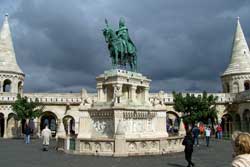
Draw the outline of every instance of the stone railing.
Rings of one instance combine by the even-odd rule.
[[[39,100],[37,101],[47,104],[79,104],[82,102],[82,98],[80,93],[25,93],[22,95],[28,97],[28,101],[34,101],[37,99]],[[12,93],[4,92],[5,93],[0,93],[0,103],[13,103],[16,99],[17,101],[17,95],[16,93]],[[97,97],[97,95],[95,94],[90,94],[88,95],[92,101],[95,101]]]
[[[153,104],[158,103],[162,104],[171,105],[174,103],[174,98],[172,93],[167,93],[161,94],[161,92],[157,93],[150,93],[149,97],[149,101]],[[208,95],[212,95],[218,97],[217,103],[226,103],[234,101],[236,99],[236,95],[235,94],[223,93],[208,93]],[[189,94],[197,96],[202,96],[202,93],[189,93]],[[187,93],[182,93],[182,94],[184,97]]]
[[[241,92],[236,95],[236,100],[239,101],[249,101],[250,99],[250,91],[249,90],[247,91]]]
[[[81,99],[80,93],[27,93],[23,95],[26,96],[27,96],[29,101],[36,101],[34,100],[38,99],[38,101],[44,103],[61,104],[68,104],[66,103],[75,104],[80,104],[82,100]]]
[[[17,94],[13,93],[9,93],[5,92],[6,93],[0,93],[0,102],[3,103],[10,103],[14,102],[17,98]]]

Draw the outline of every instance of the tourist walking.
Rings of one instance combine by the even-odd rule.
[[[232,163],[232,167],[249,167],[250,165],[250,134],[248,133],[239,133],[234,142],[233,148],[234,148],[235,155],[234,159]]]
[[[210,138],[211,134],[211,130],[210,126],[205,129],[206,142],[206,146],[209,147]]]
[[[186,167],[190,167],[195,165],[194,164],[192,161],[192,157],[193,149],[194,139],[193,139],[191,131],[188,131],[182,143],[182,145],[186,146],[185,147],[185,151],[184,149],[185,155],[185,159],[187,160],[188,164],[188,166]]]
[[[31,143],[30,142],[31,129],[30,126],[27,124],[25,124],[25,143],[27,144]]]
[[[43,129],[41,133],[43,134],[41,135],[43,140],[43,151],[48,151],[49,143],[51,136],[51,131],[48,127],[48,125],[46,125],[44,129]]]
[[[218,139],[222,139],[222,127],[219,125],[221,124],[219,124],[216,129],[217,133],[217,137]]]
[[[198,127],[197,126],[196,124],[192,130],[192,131],[194,138],[194,144],[197,146],[199,146],[199,137],[200,131]]]

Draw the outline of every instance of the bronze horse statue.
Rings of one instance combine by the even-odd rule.
[[[129,64],[131,71],[136,71],[137,64],[136,63],[136,49],[133,45],[129,46],[132,48],[130,52],[126,52],[126,49],[123,43],[122,39],[121,39],[117,36],[116,32],[111,29],[108,25],[107,20],[105,20],[107,26],[104,30],[103,28],[103,34],[105,38],[106,43],[108,43],[108,48],[110,52],[110,56],[112,60],[112,64],[113,68],[124,67],[126,67],[127,63]]]

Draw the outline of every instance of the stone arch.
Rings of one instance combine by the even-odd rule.
[[[224,114],[222,117],[222,121],[221,123],[224,135],[225,136],[229,137],[232,133],[233,131],[233,117],[229,114]]]
[[[249,90],[250,88],[250,81],[249,80],[245,80],[247,81],[244,81],[244,90]]]
[[[167,132],[170,134],[168,135],[173,135],[178,134],[179,127],[180,121],[180,119],[177,113],[173,111],[167,111],[166,115],[167,114],[166,118]]]
[[[245,109],[247,110],[244,110],[243,115],[243,125],[242,129],[245,131],[250,132],[250,110],[249,109]]]
[[[4,114],[2,113],[0,113],[0,137],[3,137],[5,132],[4,133],[5,125],[5,121]]]
[[[62,120],[63,120],[64,128],[67,135],[74,135],[76,131],[75,126],[75,118],[73,116],[69,115],[65,115]]]
[[[238,93],[239,91],[239,83],[238,82],[234,82],[233,85],[232,93],[233,92],[234,93]]]
[[[44,129],[47,124],[49,126],[47,127],[51,130],[53,138],[56,135],[57,131],[57,126],[58,118],[56,114],[50,111],[46,111],[42,113],[40,117],[40,130],[41,132],[43,128]]]
[[[239,114],[236,114],[235,117],[234,126],[235,124],[235,130],[241,131],[241,119]]]
[[[11,88],[12,84],[11,80],[7,79],[5,79],[3,83],[3,92],[11,92]]]
[[[13,138],[13,137],[17,137],[18,135],[18,122],[17,115],[13,113],[10,113],[8,116],[7,124],[7,128],[5,129],[7,129],[7,133],[8,137]]]

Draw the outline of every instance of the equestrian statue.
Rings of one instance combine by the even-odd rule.
[[[107,27],[103,29],[103,34],[105,38],[106,43],[108,44],[108,48],[110,53],[110,55],[112,62],[112,67],[115,68],[126,68],[127,64],[130,66],[130,70],[136,72],[137,70],[137,61],[136,48],[134,44],[130,38],[129,35],[127,27],[125,25],[125,20],[122,18],[120,18],[119,25],[119,29],[115,32],[109,25],[107,19],[105,19],[106,26]]]

